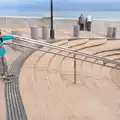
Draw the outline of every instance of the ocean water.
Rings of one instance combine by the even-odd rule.
[[[55,2],[54,5],[54,17],[59,18],[71,18],[75,19],[79,17],[81,13],[85,15],[83,16],[91,15],[93,19],[120,19],[120,3],[99,3],[101,4],[95,3],[86,3],[66,2]],[[15,5],[11,7],[8,7],[4,9],[1,9],[0,16],[35,16],[37,17],[50,16],[50,3],[41,2],[38,4],[25,4]],[[10,9],[7,9],[8,8]]]
[[[120,19],[120,11],[101,11],[97,12],[93,11],[89,12],[91,11],[87,12],[89,11],[54,11],[54,17],[57,18],[70,18],[74,19],[75,17],[75,19],[79,17],[81,13],[86,17],[86,16],[90,14],[91,15],[93,19],[113,19],[117,20],[115,19]],[[25,12],[21,11],[23,12],[18,11],[20,12],[16,11],[8,11],[10,12],[6,11],[2,11],[0,14],[0,16],[32,16],[39,17],[50,16],[50,11],[45,11],[39,12],[41,11],[37,12]]]

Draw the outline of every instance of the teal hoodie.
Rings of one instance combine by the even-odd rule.
[[[1,37],[3,41],[3,42],[0,40],[0,56],[4,56],[6,54],[6,50],[3,45],[4,40],[5,41],[10,40],[14,38],[14,36],[1,36]]]

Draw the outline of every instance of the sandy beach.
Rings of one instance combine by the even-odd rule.
[[[32,25],[35,26],[39,26],[48,25],[50,28],[50,19],[48,18],[31,17],[14,17],[10,16],[12,17],[0,17],[0,25],[3,29],[4,27],[9,28],[30,28],[28,27]],[[92,23],[92,32],[99,34],[106,35],[107,31],[107,28],[110,27],[117,27],[117,36],[120,37],[119,35],[120,31],[120,21],[118,20],[106,20],[102,19],[104,20],[93,20]],[[73,30],[73,26],[77,24],[78,19],[67,19],[69,18],[64,19],[64,18],[62,19],[58,18],[54,18],[54,29],[66,29],[66,28],[71,30],[72,28]]]
[[[45,53],[41,51],[36,51],[25,61],[21,69],[19,77],[19,87],[26,114],[27,114],[28,120],[119,120],[120,118],[119,102],[120,98],[119,96],[120,92],[119,86],[119,73],[120,71],[113,68],[107,67],[103,65],[101,66],[95,63],[101,63],[101,61],[89,58],[82,56],[76,56],[84,61],[76,60],[76,79],[77,83],[73,85],[74,81],[74,60],[66,57],[57,55],[55,54]],[[76,24],[77,20],[72,20],[68,19],[64,20],[58,19],[54,21],[55,33],[55,39],[60,41],[52,44],[65,47],[81,52],[100,57],[103,57],[112,60],[119,61],[120,57],[120,40],[107,40],[106,37],[107,27],[117,27],[117,38],[119,38],[119,33],[120,21],[93,21],[92,26],[92,32],[80,31],[80,37],[85,39],[81,39],[70,41],[67,40],[73,37],[73,25]],[[26,36],[30,37],[30,28],[26,25],[28,25],[24,18],[9,18],[7,23],[11,22],[8,28],[7,24],[3,27],[1,23],[0,25],[3,29],[11,32],[11,30],[19,30],[24,32]],[[7,50],[7,54],[6,57],[8,61],[9,67],[21,53],[17,51],[13,50],[9,46],[5,46]],[[1,97],[0,106],[4,109],[0,109],[0,119],[4,120],[5,116],[4,90],[4,85],[1,81],[0,86],[1,86],[0,93],[0,99]],[[39,18],[30,19],[34,25],[49,25],[49,20],[42,20]],[[73,56],[73,54],[69,54],[63,51],[58,50],[45,47],[42,47],[41,50],[52,51],[50,52],[59,53],[66,55]],[[13,24],[12,22],[17,20],[19,19],[19,23]],[[106,63],[108,65],[115,67],[114,64]],[[40,33],[40,38],[42,41],[42,33]],[[97,38],[93,40],[89,40],[89,38]],[[86,59],[92,62],[85,62]],[[63,42],[59,40],[64,39]],[[97,39],[101,37],[103,39]]]
[[[40,27],[44,25],[48,25],[49,28],[50,26],[50,19],[48,18],[31,17],[14,17],[11,16],[7,17],[0,17],[0,27],[2,28],[6,27],[4,28],[14,28],[12,29],[21,28],[28,28],[32,25],[33,26],[40,26]],[[120,37],[120,21],[118,20],[106,20],[102,19],[104,20],[93,20],[92,23],[92,31],[94,34],[98,34],[104,36],[106,36],[107,32],[107,28],[110,27],[116,27],[117,29],[117,37]],[[73,26],[77,24],[78,19],[71,19],[65,18],[67,19],[61,18],[62,19],[58,18],[54,18],[54,27],[55,31],[57,29],[69,29],[71,31],[73,30]]]

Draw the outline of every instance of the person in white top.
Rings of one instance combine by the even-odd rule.
[[[86,25],[87,31],[91,31],[91,27],[92,19],[91,15],[88,15],[86,19]]]

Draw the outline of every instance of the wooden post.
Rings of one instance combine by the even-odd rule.
[[[76,84],[76,54],[74,54],[74,84]],[[75,51],[76,53],[76,50]]]

